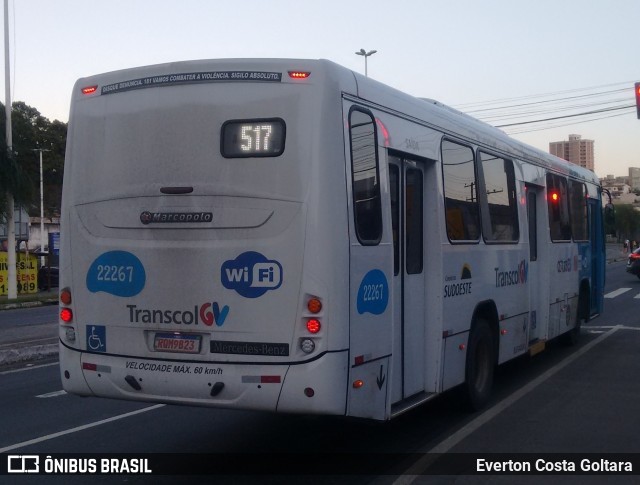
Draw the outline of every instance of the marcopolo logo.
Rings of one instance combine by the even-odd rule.
[[[240,254],[236,259],[226,261],[222,264],[221,271],[221,280],[224,287],[235,291],[242,296],[246,298],[256,298],[264,295],[267,291],[277,289],[281,286],[283,279],[283,272],[281,264],[278,261],[270,260],[263,255],[257,252],[250,251]]]
[[[210,223],[213,219],[213,214],[210,212],[155,212],[145,211],[140,214],[140,221],[145,225],[153,223]]]

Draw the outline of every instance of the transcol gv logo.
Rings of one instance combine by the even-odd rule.
[[[503,272],[499,267],[494,268],[497,288],[517,285],[521,284],[522,285],[527,283],[528,275],[528,263],[526,260],[522,260],[517,267]]]
[[[236,259],[226,261],[222,264],[221,271],[221,280],[224,287],[235,291],[242,296],[246,298],[257,298],[263,295],[270,290],[276,290],[281,286],[283,278],[283,272],[281,264],[278,261],[270,260],[263,255],[257,252],[250,251],[240,254]]]
[[[159,309],[151,309],[141,308],[136,305],[131,304],[126,306],[129,312],[129,319],[130,323],[153,324],[196,325],[203,324],[210,327],[214,324],[220,328],[225,322],[230,310],[227,304],[221,307],[219,303],[214,301],[210,303],[208,302],[201,305],[196,305],[187,310]]]

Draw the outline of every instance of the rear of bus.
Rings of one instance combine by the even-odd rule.
[[[354,80],[325,61],[261,60],[226,60],[177,63],[115,72],[79,80],[73,91],[65,167],[61,240],[60,366],[64,389],[73,394],[158,402],[279,411],[344,414],[348,365],[348,296],[332,282],[348,280],[348,248],[343,121],[339,87]]]

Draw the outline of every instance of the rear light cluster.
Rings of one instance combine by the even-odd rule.
[[[59,318],[63,324],[72,324],[73,320],[73,311],[70,306],[72,303],[72,297],[71,292],[69,288],[63,288],[60,292],[59,298],[60,308]],[[66,338],[71,341],[75,341],[75,329],[70,326],[66,328]]]
[[[295,79],[306,79],[312,74],[308,71],[288,71],[290,78]]]
[[[640,254],[634,252],[629,254],[629,260],[636,260],[640,259]]]
[[[98,87],[97,85],[93,85],[91,86],[87,86],[82,88],[81,90],[82,94],[87,95],[95,93],[98,89]]]
[[[309,337],[312,336],[317,336],[321,333],[322,327],[321,318],[323,307],[322,303],[320,299],[312,296],[307,299],[306,306],[306,310],[304,313],[304,317],[306,332],[311,335],[302,338],[300,341],[300,348],[304,353],[309,354],[315,351],[316,344],[314,339]]]

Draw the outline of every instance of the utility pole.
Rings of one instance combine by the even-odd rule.
[[[44,223],[43,190],[43,152],[48,152],[51,150],[38,148],[32,150],[39,152],[39,160],[40,182],[40,235],[41,239],[40,252],[44,252],[45,241],[44,230]],[[41,256],[41,266],[44,266],[44,256]]]
[[[14,217],[14,199],[12,193],[7,193],[7,213],[6,218],[7,222],[8,254],[8,299],[17,299],[16,250],[15,224]],[[5,97],[6,133],[7,157],[12,156],[12,135],[11,112],[10,71],[9,27],[8,14],[8,0],[4,0],[4,36],[5,58]]]

